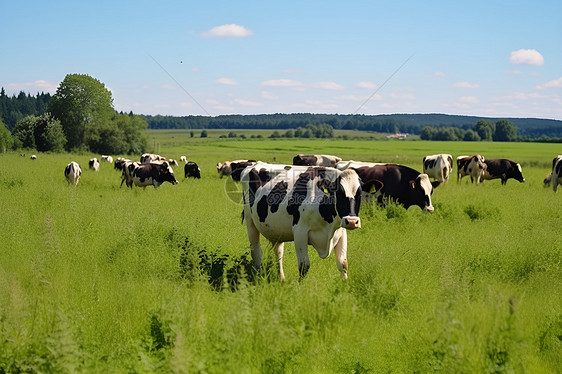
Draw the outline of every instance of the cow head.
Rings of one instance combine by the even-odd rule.
[[[522,174],[522,169],[520,164],[518,163],[516,163],[514,169],[514,178],[520,182],[521,183],[525,182],[525,180]]]
[[[176,180],[172,167],[171,167],[168,162],[163,162],[160,166],[160,172],[163,178],[163,182],[166,181],[171,183],[172,184],[176,184],[180,183]]]
[[[360,209],[362,189],[360,180],[356,172],[352,169],[348,169],[343,171],[337,180],[335,190],[336,209],[337,215],[342,219],[340,227],[352,230],[361,227],[361,222],[358,214]]]
[[[438,181],[430,182],[427,174],[421,174],[414,180],[410,180],[409,185],[414,198],[413,200],[417,202],[417,204],[421,209],[429,212],[433,212],[434,208],[432,204],[431,197],[434,188],[438,186],[441,183]]]

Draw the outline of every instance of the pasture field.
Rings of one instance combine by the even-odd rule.
[[[120,174],[105,162],[97,173],[86,168],[90,154],[38,154],[37,161],[11,153],[0,155],[0,373],[40,372],[51,373],[429,373],[556,373],[562,371],[562,255],[559,234],[562,224],[562,195],[542,186],[553,157],[561,153],[560,144],[342,140],[191,139],[188,132],[149,132],[150,139],[158,138],[159,154],[179,159],[180,154],[200,164],[202,180],[184,179],[182,167],[174,167],[179,185],[165,184],[159,188],[119,188]],[[245,224],[241,224],[241,205],[236,202],[240,186],[216,174],[216,162],[244,158],[290,163],[296,153],[327,153],[354,160],[402,163],[421,171],[422,156],[436,153],[467,154],[480,153],[488,158],[504,157],[522,163],[525,184],[511,179],[502,187],[498,179],[476,186],[452,176],[448,184],[438,186],[433,195],[434,213],[423,213],[416,207],[361,205],[362,228],[348,234],[349,280],[342,280],[332,255],[322,261],[310,247],[311,269],[300,283],[293,244],[286,244],[284,265],[287,281],[280,284],[270,251],[264,249],[267,267],[261,274],[239,272],[250,258]],[[68,186],[62,171],[70,160],[78,161],[84,171],[77,187]]]

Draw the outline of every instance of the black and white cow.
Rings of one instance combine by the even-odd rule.
[[[281,280],[285,279],[282,262],[285,242],[294,240],[298,262],[299,273],[302,278],[309,270],[308,244],[313,245],[321,258],[326,258],[334,249],[337,266],[344,278],[347,278],[348,269],[347,256],[347,229],[353,230],[362,226],[358,215],[361,199],[361,185],[358,175],[352,170],[341,171],[333,168],[292,166],[288,165],[273,165],[259,162],[253,166],[244,169],[241,176],[244,204],[243,217],[246,221],[252,256],[255,266],[259,269],[261,265],[262,250],[260,244],[260,234],[264,236],[275,248],[279,264]]]
[[[66,166],[64,174],[66,179],[69,184],[76,186],[78,183],[81,176],[81,169],[78,163],[77,163],[73,161]]]
[[[335,167],[338,162],[343,160],[337,156],[329,155],[321,155],[303,154],[299,154],[293,158],[293,165],[308,166],[324,166]]]
[[[553,159],[553,166],[551,176],[551,185],[554,192],[558,191],[557,190],[558,185],[562,185],[562,155],[559,155]]]
[[[453,159],[452,155],[448,154],[435,154],[423,158],[423,173],[427,174],[431,178],[442,183],[447,183],[451,172],[453,168]]]
[[[240,181],[240,175],[243,169],[248,166],[254,165],[256,162],[256,160],[235,160],[231,161],[226,161],[221,163],[217,163],[216,167],[220,178],[224,176],[231,176],[234,181]]]
[[[377,199],[378,203],[383,204],[389,199],[393,200],[402,205],[407,209],[411,206],[417,206],[426,211],[430,212],[434,211],[431,198],[433,193],[433,189],[439,185],[439,181],[430,182],[428,175],[419,172],[413,169],[403,165],[393,164],[373,164],[373,166],[367,166],[351,167],[356,171],[362,182],[363,193],[371,196]]]
[[[486,168],[484,171],[482,179],[484,180],[501,179],[501,184],[505,185],[508,179],[512,178],[515,179],[521,183],[526,181],[522,175],[522,169],[520,164],[510,160],[506,159],[485,159]]]
[[[201,177],[201,173],[200,169],[196,163],[190,161],[185,164],[184,169],[185,176],[183,177],[186,178],[191,177],[200,179]]]
[[[122,180],[120,186],[121,188],[124,181],[125,182],[127,187],[128,187],[132,188],[133,182],[133,172],[137,167],[141,165],[141,163],[130,160],[125,160],[121,166],[122,174],[121,179],[122,177]]]
[[[93,158],[89,160],[89,168],[95,171],[99,171],[99,160],[98,162],[97,158]]]
[[[144,187],[152,185],[157,188],[165,182],[169,182],[172,184],[177,184],[178,182],[171,167],[166,161],[162,163],[154,163],[135,165],[132,171],[132,182],[138,187]]]
[[[107,162],[111,164],[112,162],[113,164],[113,160],[112,156],[106,155],[102,155],[101,160]]]
[[[464,176],[470,175],[472,184],[476,181],[478,185],[482,180],[483,175],[487,166],[484,161],[485,161],[484,157],[478,154],[470,156],[458,156],[456,160],[457,164],[457,181],[460,182]]]
[[[130,160],[122,157],[118,157],[114,162],[114,169],[116,170],[120,170],[122,171],[124,167],[126,162],[133,162]]]

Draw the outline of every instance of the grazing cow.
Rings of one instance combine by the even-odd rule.
[[[456,161],[457,163],[457,181],[460,182],[464,176],[469,175],[473,184],[476,180],[476,184],[480,183],[482,179],[485,170],[487,166],[484,161],[485,161],[484,157],[480,155],[476,154],[471,156],[458,156]]]
[[[93,158],[89,160],[89,168],[95,171],[99,171],[99,163],[97,159],[98,158]]]
[[[356,168],[367,166],[367,167],[371,167],[377,165],[383,165],[384,163],[365,162],[349,160],[350,161],[340,161],[336,163],[335,168],[342,171],[349,168],[358,169]]]
[[[113,163],[113,159],[112,156],[106,155],[102,155],[102,161],[105,161],[109,163]]]
[[[126,163],[126,162],[130,162],[131,160],[124,158],[120,157],[116,159],[114,163],[114,169],[116,170],[120,170],[122,171]]]
[[[562,185],[562,155],[559,155],[553,159],[553,165],[551,181],[551,185],[554,192],[558,191],[557,190],[558,185]]]
[[[346,228],[351,230],[361,227],[360,219],[357,215],[359,211],[361,198],[361,186],[359,178],[353,170],[340,171],[332,168],[265,164],[260,162],[243,170],[241,177],[244,203],[243,218],[246,222],[254,265],[259,269],[261,265],[262,250],[260,244],[260,234],[270,241],[275,248],[279,264],[281,281],[285,279],[282,262],[285,241],[294,241],[298,262],[299,273],[302,278],[309,270],[308,244],[313,245],[321,258],[326,258],[334,249],[337,266],[343,277],[347,278],[348,267],[347,258],[347,237]]]
[[[167,160],[165,157],[155,154],[146,153],[141,156],[140,161],[141,164],[147,164],[157,162],[163,162]]]
[[[180,156],[180,161],[185,162],[183,163],[187,163],[187,159],[185,155],[181,155],[183,156]]]
[[[431,198],[434,188],[441,183],[438,181],[430,182],[428,175],[419,172],[406,166],[395,164],[376,164],[373,166],[361,166],[357,168],[352,168],[356,171],[362,182],[363,193],[369,197],[376,197],[379,204],[383,204],[388,199],[395,201],[403,206],[407,209],[411,206],[417,206],[424,210],[430,212],[434,211]]]
[[[240,181],[240,175],[242,171],[245,167],[254,165],[257,162],[254,160],[236,160],[232,161],[226,161],[222,163],[217,163],[216,167],[220,178],[224,176],[231,176],[234,181]]]
[[[293,165],[308,166],[324,166],[335,167],[338,162],[342,161],[342,159],[336,156],[328,155],[319,155],[303,154],[299,154],[293,158]]]
[[[442,183],[447,183],[451,172],[453,168],[453,159],[452,155],[448,154],[438,154],[434,155],[427,156],[423,158],[423,172],[433,179]]]
[[[483,174],[483,180],[501,179],[501,184],[505,185],[508,179],[512,178],[515,179],[521,183],[526,181],[522,175],[522,169],[520,164],[510,160],[504,159],[485,159],[486,168]]]
[[[132,180],[135,185],[139,187],[145,187],[149,185],[153,185],[155,189],[165,182],[169,182],[172,184],[177,184],[178,182],[175,178],[172,167],[166,162],[160,163],[141,164],[134,167],[132,171]]]
[[[196,163],[194,162],[187,162],[184,167],[185,176],[183,177],[186,178],[191,177],[200,179],[201,177],[200,173],[200,169]]]
[[[38,157],[34,154],[30,156],[31,161],[32,160],[36,160],[37,158]]]
[[[81,169],[78,163],[77,163],[73,161],[66,166],[65,171],[64,173],[68,183],[75,186],[78,184],[81,174]]]

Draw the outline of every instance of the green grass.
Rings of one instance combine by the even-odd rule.
[[[562,224],[561,195],[541,186],[558,148],[550,144],[310,140],[190,139],[187,132],[175,134],[171,145],[170,133],[150,133],[161,138],[159,153],[176,158],[184,154],[201,166],[202,180],[184,180],[181,168],[175,168],[180,185],[165,184],[159,189],[119,188],[120,176],[108,163],[97,173],[86,169],[90,155],[40,154],[36,162],[12,153],[0,155],[0,239],[0,372],[89,372],[268,373],[272,372],[365,373],[411,372],[480,373],[512,372],[553,373],[562,371],[562,256],[557,235]],[[241,206],[227,196],[237,186],[216,174],[215,162],[239,158],[253,158],[287,163],[300,152],[336,154],[346,159],[403,163],[419,170],[424,155],[445,152],[454,155],[480,153],[489,158],[506,157],[522,163],[526,183],[490,181],[478,186],[452,181],[434,190],[434,214],[425,214],[416,208],[361,206],[362,228],[348,233],[349,280],[343,282],[332,257],[322,260],[310,248],[311,270],[300,283],[293,244],[286,244],[285,256],[286,283],[277,282],[274,268],[254,282],[242,281],[236,290],[212,287],[197,269],[188,267],[196,250],[232,257],[224,266],[232,268],[232,259],[249,257],[245,226],[240,223]],[[73,159],[84,168],[78,187],[67,186],[62,170]],[[266,263],[272,263],[272,253],[265,251]]]

